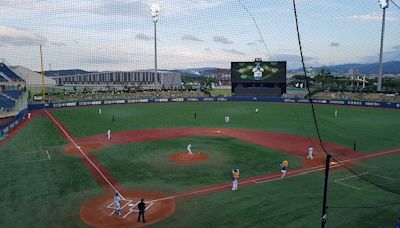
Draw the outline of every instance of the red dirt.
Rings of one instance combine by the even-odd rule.
[[[197,163],[208,160],[208,154],[204,152],[193,152],[193,154],[191,155],[186,152],[180,152],[178,153],[173,154],[168,158],[171,160],[177,163],[182,164],[192,164]]]
[[[84,204],[81,208],[80,214],[83,221],[87,224],[97,227],[140,227],[144,225],[152,224],[164,219],[172,214],[175,210],[175,201],[172,199],[166,199],[168,196],[161,193],[145,190],[141,191],[120,192],[126,200],[127,199],[133,200],[133,205],[142,198],[144,199],[148,210],[146,210],[145,215],[146,223],[141,222],[137,222],[138,213],[134,212],[128,215],[130,208],[137,209],[137,206],[133,207],[128,206],[126,201],[121,201],[121,208],[122,216],[109,215],[114,212],[113,208],[107,208],[113,201],[114,194],[110,193],[96,198]],[[156,199],[165,199],[163,200],[159,201],[150,206],[148,202]],[[127,218],[123,218],[126,214]]]

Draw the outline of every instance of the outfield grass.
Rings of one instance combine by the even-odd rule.
[[[63,152],[64,140],[46,117],[37,117],[19,132],[6,144],[0,147],[0,171],[1,175],[0,182],[0,227],[87,227],[79,218],[80,207],[82,203],[103,192],[94,179],[86,169],[80,159],[72,155],[68,155]],[[47,155],[46,150],[50,153],[50,161]]]
[[[169,218],[149,227],[280,227],[307,228],[320,227],[320,219],[322,204],[323,180],[323,172],[320,172],[246,187],[234,192],[230,191],[211,194],[178,201],[176,212]],[[360,191],[337,184],[333,180],[352,175],[343,171],[334,171],[330,177],[328,199],[328,214],[328,222],[326,227],[374,227],[378,228],[395,227],[400,209],[400,204],[394,206],[371,208],[332,208],[336,206],[371,206],[400,202],[399,196],[380,190],[373,186],[364,183]],[[396,175],[400,171],[397,164],[400,159],[400,154],[373,159],[359,163],[358,168],[376,173],[394,178],[392,187],[396,187],[396,183],[400,183],[400,178]],[[360,181],[354,178],[354,182]]]
[[[192,138],[184,138],[172,140],[165,140],[154,142],[148,142],[123,145],[116,145],[94,152],[94,156],[126,187],[133,188],[155,189],[164,192],[176,192],[192,188],[196,188],[207,185],[230,181],[231,169],[236,168],[241,169],[241,178],[245,178],[275,172],[279,172],[279,164],[284,160],[290,161],[290,168],[297,168],[302,166],[301,161],[303,158],[293,155],[287,154],[229,138],[194,137]],[[178,164],[168,159],[171,154],[185,151],[186,147],[190,142],[193,146],[192,151],[205,151],[209,156],[209,160],[195,164],[188,165]]]
[[[158,104],[143,104],[114,106],[84,107],[52,110],[56,117],[77,137],[82,137],[97,134],[104,134],[107,130],[118,131],[153,128],[196,127],[224,127],[258,129],[271,131],[284,132],[316,138],[314,123],[312,117],[310,106],[308,105],[257,103],[237,103],[192,103]],[[400,116],[398,110],[373,109],[350,107],[316,105],[316,112],[323,140],[334,142],[352,148],[355,137],[358,149],[364,152],[369,152],[400,147],[400,130]],[[231,123],[225,125],[223,121],[225,116],[231,116]],[[338,118],[334,117],[334,109],[338,109]],[[102,115],[98,114],[98,108],[102,108]],[[254,112],[255,108],[260,108],[259,114]],[[116,121],[112,123],[112,116],[116,117]],[[194,120],[194,113],[198,114]]]

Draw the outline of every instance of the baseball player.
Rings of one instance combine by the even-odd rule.
[[[240,173],[239,174],[239,169],[232,169],[232,190],[234,191],[238,190],[238,180]]]
[[[256,108],[255,111],[257,114],[259,112],[259,108]]]
[[[286,160],[284,161],[280,164],[281,170],[281,178],[284,178],[286,175],[287,170],[288,166],[288,161]]]
[[[228,116],[225,117],[225,122],[226,124],[230,122],[230,117]]]
[[[193,154],[191,149],[192,145],[190,144],[188,144],[187,149],[189,155],[192,155]]]
[[[313,160],[313,150],[314,150],[312,146],[310,145],[308,149],[307,155],[308,153],[307,158],[309,160]]]
[[[98,111],[99,115],[103,114],[102,113],[102,111],[100,107]]]
[[[116,215],[120,216],[121,214],[121,205],[120,207],[121,203],[120,205],[121,201],[121,198],[118,192],[117,191],[114,197],[114,209],[115,207],[114,215]]]
[[[111,130],[108,130],[107,132],[107,136],[108,140],[111,140]]]
[[[338,113],[338,110],[336,108],[334,113],[335,117],[337,117]]]
[[[28,119],[32,118],[31,117],[31,113],[29,111],[28,115]]]

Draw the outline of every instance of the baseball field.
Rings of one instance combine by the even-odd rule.
[[[231,103],[180,103],[117,105],[58,109],[34,111],[31,118],[18,127],[0,146],[0,211],[0,227],[59,227],[137,227],[145,225],[151,227],[318,227],[320,223],[324,177],[324,153],[317,139],[314,123],[309,105],[229,102]],[[357,176],[335,162],[331,164],[328,195],[328,218],[327,227],[394,227],[400,214],[400,139],[400,116],[398,110],[336,106],[316,105],[316,112],[322,138],[327,151],[346,167],[355,171]],[[112,201],[116,190],[123,196],[121,216],[114,216]],[[146,223],[138,223],[136,205],[142,197],[146,203]],[[232,191],[230,175],[233,168],[240,169],[239,191]],[[282,160],[289,160],[288,176],[281,180],[279,170]],[[307,147],[314,146],[314,161],[306,160]],[[193,155],[187,155],[186,148],[188,144],[192,145]],[[230,123],[223,122],[225,115],[230,117]],[[111,140],[107,140],[107,130],[111,130]]]

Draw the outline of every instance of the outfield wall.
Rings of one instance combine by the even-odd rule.
[[[52,103],[38,104],[29,104],[28,106],[29,110],[35,110],[49,108],[76,107],[83,106],[87,106],[121,104],[153,103],[157,103],[200,102],[261,102],[284,103],[309,103],[309,99],[287,98],[279,98],[263,97],[259,98],[253,97],[254,98],[242,97],[209,97],[205,98],[163,98],[157,99],[153,98],[149,99],[125,99],[103,100],[79,101],[73,101]],[[359,101],[353,100],[339,100],[317,99],[312,100],[314,104],[335,105],[356,106],[365,107],[376,107],[383,108],[400,109],[400,103],[386,102]]]
[[[28,112],[28,108],[26,108],[21,111],[11,120],[4,124],[0,125],[0,137],[9,132],[14,128],[25,120],[25,116],[26,116]]]

